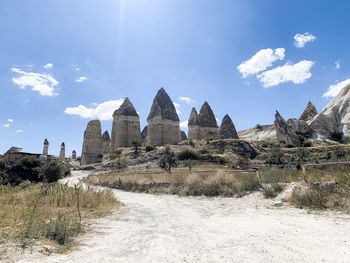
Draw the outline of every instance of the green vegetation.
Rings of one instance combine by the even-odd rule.
[[[277,195],[283,191],[285,187],[283,184],[279,183],[275,183],[264,187],[263,194],[265,198],[273,198],[277,197]]]
[[[165,151],[163,152],[158,164],[160,168],[167,172],[167,173],[171,173],[171,170],[178,165],[175,157],[175,153],[171,150],[170,146],[166,146],[165,149]]]

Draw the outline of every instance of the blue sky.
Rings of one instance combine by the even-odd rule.
[[[299,116],[309,99],[321,110],[343,83],[349,83],[350,37],[347,33],[349,1],[296,0],[292,1],[270,0],[98,0],[51,0],[5,0],[0,2],[0,152],[5,152],[10,146],[19,146],[30,152],[41,152],[43,139],[48,138],[50,142],[50,153],[58,154],[61,142],[65,141],[68,154],[74,149],[81,153],[83,133],[89,118],[102,118],[103,130],[111,130],[110,112],[119,105],[121,99],[128,96],[140,114],[142,128],[145,124],[154,95],[161,86],[165,88],[181,112],[179,116],[182,122],[187,120],[192,106],[199,108],[204,101],[208,101],[219,120],[228,112],[239,130],[262,124],[272,123],[276,108],[286,118]],[[332,90],[327,97],[323,96],[331,86]],[[293,37],[300,33],[298,44]]]

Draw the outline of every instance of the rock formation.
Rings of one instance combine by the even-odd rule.
[[[217,139],[218,137],[218,127],[216,119],[214,114],[211,108],[207,102],[205,102],[202,106],[198,115],[194,120],[194,122],[191,128],[191,133],[189,139],[194,140],[198,140]],[[195,116],[194,113],[193,116]]]
[[[59,156],[61,160],[65,160],[65,144],[66,143],[62,142],[60,150],[60,155]]]
[[[148,126],[146,125],[143,129],[141,133],[141,136],[142,144],[145,144],[147,136]]]
[[[229,116],[229,115],[226,114],[223,119],[218,132],[220,134],[218,134],[221,139],[238,139],[238,135],[234,125],[233,122]]]
[[[311,120],[318,114],[317,110],[313,104],[309,101],[306,107],[300,117],[299,120],[302,120],[306,122]]]
[[[306,138],[308,138],[312,137],[313,133],[313,130],[312,130],[307,122],[303,120],[292,118],[294,119],[288,119],[287,122],[288,125],[294,128],[295,132],[297,135],[301,135]]]
[[[76,160],[77,159],[77,155],[75,150],[73,150],[72,153],[72,160]]]
[[[213,150],[217,152],[219,154],[223,154],[224,152],[228,152],[249,158],[254,159],[258,154],[257,150],[248,142],[243,140],[216,140],[209,143],[209,147]]]
[[[43,145],[43,151],[42,155],[47,156],[48,154],[49,143],[47,139],[45,139]]]
[[[102,138],[103,136],[103,153],[105,154],[110,152],[111,148],[111,139],[108,131],[107,130],[103,133]]]
[[[188,138],[185,132],[183,131],[181,131],[181,141],[184,141],[188,139]]]
[[[276,130],[276,138],[278,142],[286,144],[288,146],[299,146],[300,144],[300,140],[293,127],[288,125],[288,124],[281,116],[278,111],[276,111],[275,118],[275,122],[274,122]]]
[[[181,140],[180,121],[173,103],[169,96],[162,87],[158,92],[154,99],[150,112],[147,119],[148,123],[147,133],[146,144],[155,146],[159,145],[174,144],[179,143]]]
[[[197,110],[193,107],[191,111],[190,116],[188,122],[188,135],[189,139],[193,139],[195,136],[196,129],[194,125],[194,123],[196,119],[198,116]]]
[[[330,139],[339,139],[345,142],[350,142],[350,85],[347,85],[341,90],[337,96],[333,98],[321,112],[315,118],[311,120],[310,126],[316,133]]]
[[[86,129],[84,133],[84,139],[83,144],[81,164],[84,165],[101,162],[102,158],[103,138],[102,140],[101,129],[101,124],[99,120],[93,120],[88,123],[88,124]]]
[[[114,112],[113,117],[112,135],[111,150],[114,151],[120,147],[131,147],[133,142],[141,143],[140,125],[140,121],[139,116],[135,109],[133,105],[128,98],[125,98],[123,104]]]

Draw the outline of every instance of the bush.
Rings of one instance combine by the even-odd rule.
[[[40,175],[40,168],[42,164],[42,163],[39,159],[32,157],[24,157],[15,163],[7,170],[5,172],[7,176],[6,177],[5,183],[13,184],[17,185],[23,181],[28,180],[32,182],[38,182],[42,181],[42,179]]]
[[[47,162],[41,167],[40,172],[40,177],[44,180],[42,181],[48,182],[50,183],[55,182],[62,178],[66,176],[70,173],[70,170],[68,166],[62,162],[57,160],[50,160],[52,161]]]
[[[172,168],[176,167],[177,165],[176,159],[175,157],[175,153],[171,150],[170,146],[166,146],[165,150],[162,157],[160,158],[159,163],[159,167],[169,173],[171,173]]]
[[[145,151],[148,152],[150,152],[156,149],[152,146],[148,145],[145,147]]]
[[[61,215],[59,215],[56,219],[52,220],[48,223],[46,236],[47,238],[56,242],[60,245],[66,245],[72,241],[71,238],[78,234],[80,231],[80,224],[77,220],[71,219],[68,218]]]
[[[198,154],[192,150],[186,149],[183,150],[177,154],[177,159],[180,160],[197,160],[198,158]]]
[[[263,194],[265,198],[275,198],[278,194],[284,190],[284,185],[277,183],[275,184],[273,184],[264,188]]]

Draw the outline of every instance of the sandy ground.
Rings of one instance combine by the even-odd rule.
[[[115,194],[126,206],[111,216],[95,221],[94,226],[95,231],[80,237],[81,246],[68,254],[47,256],[35,253],[22,255],[18,262],[146,262],[350,262],[350,216],[336,213],[309,213],[303,210],[286,207],[278,208],[273,206],[273,201],[263,199],[261,193],[256,193],[242,198],[194,198],[162,195],[158,196],[144,194],[123,192],[115,190]],[[85,172],[75,172],[72,178],[67,179],[71,185],[77,182],[77,178],[86,176]]]

